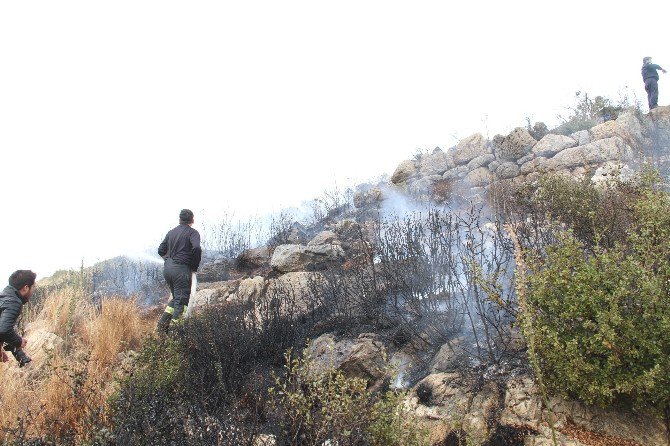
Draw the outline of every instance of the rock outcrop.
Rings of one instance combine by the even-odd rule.
[[[525,128],[517,128],[505,136],[498,135],[488,142],[481,134],[474,134],[462,140],[454,147],[445,152],[438,149],[415,160],[406,160],[399,165],[391,179],[392,183],[413,195],[429,196],[439,182],[444,180],[461,185],[464,191],[481,188],[502,180],[531,179],[543,172],[567,173],[574,176],[586,176],[602,180],[602,173],[595,173],[606,164],[617,163],[626,168],[644,162],[646,158],[659,151],[670,150],[670,107],[659,107],[645,116],[635,109],[624,110],[615,120],[603,122],[590,129],[578,131],[568,136],[556,134],[545,134],[538,142]],[[665,160],[666,164],[670,165],[670,160]]]

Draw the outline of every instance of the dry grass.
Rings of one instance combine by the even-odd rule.
[[[12,441],[23,436],[50,435],[53,439],[79,442],[90,437],[92,426],[105,424],[108,398],[116,388],[116,376],[120,373],[128,351],[137,349],[143,340],[151,331],[154,321],[142,319],[140,310],[135,301],[118,298],[105,299],[97,308],[92,302],[90,297],[78,289],[65,289],[54,292],[46,297],[39,311],[34,311],[33,320],[27,321],[29,348],[35,337],[45,332],[55,333],[63,341],[62,346],[53,350],[51,354],[32,352],[37,359],[25,369],[19,369],[13,360],[0,366],[0,380],[3,384],[0,388],[0,443]],[[22,418],[28,422],[27,432],[23,434],[16,432],[18,418]]]

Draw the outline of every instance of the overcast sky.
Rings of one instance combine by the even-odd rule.
[[[490,137],[524,124],[526,117],[551,124],[572,104],[577,90],[617,98],[625,91],[647,104],[639,69],[643,55],[670,69],[669,34],[661,18],[664,2],[620,3],[592,1],[529,2],[363,1],[112,1],[0,1],[0,200],[1,206],[0,281],[19,268],[33,268],[40,276],[126,253],[152,249],[176,222],[180,208],[194,209],[197,223],[227,211],[242,216],[275,211],[318,196],[325,189],[392,173],[398,164],[420,150],[452,147],[458,140],[478,131]],[[670,103],[670,75],[660,76],[660,105]]]

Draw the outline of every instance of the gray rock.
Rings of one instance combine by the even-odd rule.
[[[438,353],[434,356],[429,365],[429,369],[430,373],[449,372],[456,371],[460,365],[459,362],[459,355],[457,350],[463,339],[455,339],[442,345]]]
[[[622,138],[616,136],[611,138],[603,139],[584,145],[565,149],[546,161],[543,165],[550,170],[563,170],[590,165],[595,165],[600,164],[606,161],[615,160],[624,161],[633,158],[633,150],[626,144]]]
[[[533,147],[532,151],[535,155],[549,158],[553,156],[564,149],[576,146],[578,143],[575,139],[563,135],[547,134]]]
[[[259,248],[248,249],[244,251],[238,256],[237,260],[239,265],[255,268],[259,267],[268,263],[270,259],[270,252],[268,246],[258,247]]]
[[[303,245],[289,244],[276,246],[270,262],[272,268],[280,272],[284,272],[301,271],[305,269],[308,264],[312,261],[311,255],[307,251],[307,247]]]
[[[495,170],[499,167],[501,163],[500,162],[496,160],[497,161],[492,161],[488,166],[488,167],[491,172],[495,172]]]
[[[191,298],[192,301],[190,305],[192,309],[196,310],[199,307],[221,303],[225,301],[236,292],[240,283],[240,280],[228,280],[230,281],[225,281],[206,284],[203,288],[198,290]]]
[[[508,161],[510,162],[505,162],[500,165],[496,170],[496,174],[499,178],[503,179],[507,179],[515,177],[519,175],[520,170],[518,165],[514,162]]]
[[[492,154],[486,154],[477,157],[470,161],[467,165],[469,171],[482,167],[488,166],[491,162],[495,160],[495,156]]]
[[[437,149],[432,153],[422,157],[419,163],[419,171],[421,175],[441,175],[450,168],[449,161],[445,153],[441,149]]]
[[[618,125],[634,138],[639,148],[645,146],[650,142],[646,134],[647,133],[645,121],[646,121],[640,111],[634,108],[630,108],[620,113],[616,121]]]
[[[606,162],[595,171],[591,179],[592,182],[596,184],[605,185],[609,184],[615,181],[631,181],[635,176],[635,171],[625,164],[618,162]]]
[[[629,132],[616,121],[607,121],[593,127],[589,130],[590,138],[592,142],[603,139],[611,138],[617,136],[621,138],[629,144],[635,144],[633,137]]]
[[[493,177],[489,169],[484,167],[481,167],[468,173],[464,177],[467,184],[474,187],[485,186],[491,183]]]
[[[279,305],[278,311],[282,314],[300,315],[313,310],[314,300],[318,297],[314,294],[324,287],[326,283],[324,276],[320,272],[297,271],[286,273],[276,278],[266,280],[265,291],[263,299],[258,305],[263,309],[268,309],[268,300],[273,302],[269,311],[275,311],[272,306]],[[258,317],[261,321],[265,319],[260,313]]]
[[[442,180],[443,177],[439,175],[430,175],[432,176],[423,177],[409,183],[407,191],[411,194],[417,196],[427,196],[431,194],[433,187],[433,183],[439,180]]]
[[[235,295],[237,300],[244,302],[252,302],[258,300],[262,295],[264,289],[265,283],[265,279],[261,276],[255,276],[255,277],[242,280],[241,281]]]
[[[398,184],[402,183],[406,181],[410,178],[416,175],[417,171],[414,161],[410,160],[405,160],[399,164],[391,178],[391,182],[394,184]]]
[[[481,134],[477,133],[466,138],[460,141],[457,146],[453,150],[453,154],[452,154],[455,165],[461,165],[466,164],[477,157],[491,152],[487,142]]]
[[[311,359],[314,367],[312,371],[316,375],[326,372],[330,369],[340,370],[349,377],[356,377],[366,379],[371,385],[386,375],[386,350],[375,334],[362,334],[356,339],[347,338],[337,341],[332,334],[325,334],[313,341],[307,348],[307,354]]]
[[[531,152],[527,155],[521,158],[520,158],[515,162],[520,166],[527,162],[530,161],[535,158],[535,154]]]
[[[450,171],[445,172],[442,178],[446,180],[455,180],[459,178],[463,175],[469,172],[467,166],[460,166],[455,168],[448,170]]]
[[[588,130],[581,130],[570,135],[571,138],[577,141],[577,145],[583,145],[588,144],[591,142],[590,137]]]
[[[497,159],[501,161],[514,161],[528,154],[536,143],[536,140],[530,135],[526,129],[518,127],[505,137],[494,150]]]
[[[329,231],[322,231],[315,236],[307,245],[308,247],[321,245],[328,244],[340,244],[338,236],[335,232]]]

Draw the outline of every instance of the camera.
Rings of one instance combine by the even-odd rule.
[[[10,351],[18,363],[19,367],[22,367],[31,362],[33,360],[20,348],[12,348],[6,345],[4,348],[6,351]]]

